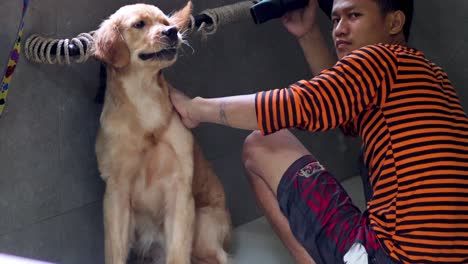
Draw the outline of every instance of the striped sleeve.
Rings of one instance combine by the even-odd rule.
[[[383,45],[370,45],[355,51],[341,60],[333,67],[324,71],[310,81],[302,80],[285,88],[256,93],[256,108],[257,120],[260,131],[264,134],[269,134],[284,128],[290,128],[294,127],[311,131],[323,131],[333,129],[351,120],[371,104],[381,105],[385,100],[390,89],[389,87],[396,77],[397,67],[396,55],[387,47]]]

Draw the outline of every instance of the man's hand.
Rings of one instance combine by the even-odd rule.
[[[308,33],[312,31],[316,25],[316,15],[318,7],[318,0],[309,0],[308,4],[305,8],[291,11],[284,15],[282,19],[283,24],[289,32],[299,39],[306,35]]]
[[[175,88],[171,87],[169,90],[169,93],[172,103],[179,114],[184,125],[188,128],[193,128],[199,125],[200,121],[196,117],[195,110],[193,106],[193,100]]]
[[[312,76],[317,76],[322,70],[332,67],[336,62],[336,58],[327,46],[317,21],[317,11],[319,8],[318,0],[309,0],[308,4],[305,8],[291,11],[282,17],[282,21],[287,30],[298,39],[298,41],[303,51],[310,68]]]
[[[199,123],[205,122],[218,124],[236,128],[254,130],[258,127],[255,108],[255,94],[215,98],[208,98],[196,97],[192,99],[188,97],[181,92],[170,86],[169,93],[172,103],[179,114],[184,125],[188,128],[193,128],[199,125]]]

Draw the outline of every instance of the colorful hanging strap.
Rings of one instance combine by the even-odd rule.
[[[29,0],[23,0],[23,6],[22,15],[19,28],[18,30],[17,39],[10,54],[6,70],[1,82],[0,89],[0,117],[2,113],[4,108],[6,103],[6,99],[9,87],[12,77],[14,71],[18,62],[21,49],[21,39],[23,34],[24,18],[29,4]]]

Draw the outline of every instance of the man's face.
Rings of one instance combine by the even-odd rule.
[[[333,29],[332,33],[336,51],[338,58],[342,58],[354,50],[358,49],[367,45],[381,43],[390,43],[390,35],[388,32],[388,28],[385,17],[381,13],[380,8],[375,0],[334,0],[332,12]]]

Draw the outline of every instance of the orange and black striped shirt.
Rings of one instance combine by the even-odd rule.
[[[368,203],[369,222],[382,245],[393,258],[404,263],[468,263],[468,118],[447,75],[442,69],[426,59],[422,52],[405,46],[377,44],[364,47],[351,53],[342,59],[333,67],[323,71],[311,80],[303,80],[291,85],[287,88],[261,92],[256,95],[256,109],[259,128],[265,135],[281,129],[294,127],[311,131],[324,131],[340,127],[346,135],[361,136],[365,152],[365,163],[369,170],[369,179],[374,195]]]

